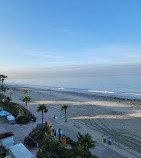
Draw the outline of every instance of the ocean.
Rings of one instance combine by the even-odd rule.
[[[61,91],[69,91],[74,92],[91,94],[101,96],[109,97],[113,97],[129,99],[135,99],[140,100],[141,98],[141,75],[131,76],[125,75],[127,76],[108,76],[88,77],[81,77],[61,78],[46,78],[26,79],[11,79],[9,78],[6,83],[8,84],[17,85],[25,87],[31,87],[47,89],[51,89]]]

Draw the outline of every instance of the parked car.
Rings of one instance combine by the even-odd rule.
[[[38,122],[37,124],[37,128],[44,127],[45,127],[45,123],[44,121],[42,126],[42,122]]]
[[[9,123],[15,123],[15,117],[11,115],[9,115],[6,117]]]

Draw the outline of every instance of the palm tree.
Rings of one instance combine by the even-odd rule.
[[[37,108],[36,112],[37,111],[42,111],[42,127],[43,125],[43,118],[44,120],[43,115],[44,113],[48,112],[48,110],[45,104],[40,104]]]
[[[26,110],[28,106],[28,111],[26,111],[26,117],[28,112],[29,123],[30,122],[30,118],[29,107],[29,102],[31,101],[31,97],[28,95],[23,98],[23,102],[27,103],[26,104]]]
[[[23,94],[25,94],[29,92],[27,91],[29,90],[25,89],[23,90]]]
[[[87,152],[88,152],[90,148],[94,148],[95,147],[95,143],[94,145],[95,141],[93,141],[91,136],[87,133],[84,135],[82,135],[79,131],[78,133],[78,138],[77,136],[78,140],[79,141],[77,141],[79,145],[81,145],[83,148],[84,158],[87,158]]]
[[[31,97],[28,95],[24,97],[22,101],[26,103],[26,108],[27,110],[27,106],[29,111],[29,102],[31,101]]]
[[[7,89],[3,86],[0,87],[0,88],[3,93],[4,96]]]
[[[8,110],[9,108],[9,104],[11,100],[12,102],[12,100],[10,97],[6,97],[4,102],[7,104]]]
[[[4,75],[0,75],[1,86],[3,87],[3,83],[5,79],[6,78],[8,77]]]
[[[64,109],[65,113],[65,122],[67,122],[66,112],[68,107],[70,107],[68,105],[64,105],[61,107],[61,111],[63,111]]]
[[[13,94],[13,91],[11,91],[10,90],[9,95],[11,99],[11,95]]]
[[[10,100],[11,101],[13,100],[9,97],[6,97],[5,100],[5,102],[9,104]]]

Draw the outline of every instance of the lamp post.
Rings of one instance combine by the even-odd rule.
[[[33,130],[33,118],[31,119],[32,125],[32,132]]]

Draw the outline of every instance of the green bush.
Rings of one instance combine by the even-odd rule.
[[[53,138],[48,135],[45,135],[43,140],[41,144],[40,143],[40,147],[43,151],[43,153],[40,153],[40,150],[37,154],[37,157],[40,158],[40,157],[44,157],[44,154],[49,156],[45,156],[47,157],[50,156],[55,155],[53,158],[56,156],[56,157],[63,158],[67,158],[67,157],[71,158],[75,158],[76,156],[75,157],[74,153],[72,149],[66,149],[62,146]]]
[[[0,101],[2,101],[2,99],[6,98],[4,97],[6,96],[0,93]]]
[[[18,108],[19,110],[20,108],[24,109],[22,110],[25,115],[27,114],[27,118],[26,116],[21,116],[16,119],[16,122],[19,124],[25,124],[29,123],[29,117],[30,119],[30,123],[33,118],[33,122],[36,122],[36,118],[33,114],[23,107],[19,105],[16,103],[11,102],[9,103],[4,102],[0,102],[0,107],[1,107],[5,110],[9,112],[16,118],[18,116],[19,112]]]
[[[73,148],[72,149],[73,154],[74,152],[75,157],[76,155],[82,158],[84,157],[83,152],[83,147],[82,146],[78,146]],[[90,158],[98,158],[98,157],[94,155],[89,151],[87,151],[87,157]]]
[[[79,146],[78,145],[78,143],[74,141],[69,137],[67,137],[67,144],[71,145],[71,147]]]
[[[58,155],[55,153],[48,153],[50,152],[46,153],[42,153],[38,152],[37,154],[37,158],[58,158]]]
[[[44,135],[44,137],[43,141],[41,145],[44,150],[48,150],[46,151],[53,153],[51,152],[56,152],[59,148],[60,146],[58,142],[53,138],[48,135]]]
[[[36,117],[30,112],[29,111],[30,118],[30,122],[33,118],[33,122],[36,122]]]
[[[23,116],[18,116],[20,117],[16,118],[16,123],[21,124],[28,124],[29,120],[27,117]]]
[[[31,137],[39,143],[43,140],[45,132],[45,128],[41,128],[43,127],[39,128],[38,128],[34,130],[29,134],[30,136]]]
[[[36,129],[30,133],[30,136],[39,143],[40,149],[42,149],[42,152],[38,151],[37,156],[37,158],[83,158],[83,147],[78,145],[78,144],[71,139],[68,136],[67,140],[67,144],[69,140],[69,143],[74,147],[71,149],[67,149],[65,148],[56,141],[56,139],[52,138],[50,135],[46,134],[45,133],[45,128],[38,128]],[[88,151],[87,156],[89,158],[99,158],[96,156],[92,155],[90,151]],[[75,145],[77,144],[77,146]]]
[[[18,113],[16,109],[14,108],[16,107],[11,107],[10,104],[4,102],[0,102],[0,107],[4,108],[2,109],[9,112],[15,117],[19,116],[18,115]]]

